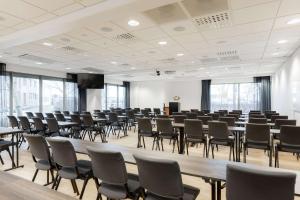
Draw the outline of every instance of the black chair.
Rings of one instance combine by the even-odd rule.
[[[282,125],[280,128],[279,140],[280,142],[275,145],[275,167],[279,167],[279,152],[287,152],[295,154],[296,153],[297,155],[300,154],[300,126],[286,125]]]
[[[230,113],[225,116],[228,117],[234,117],[236,121],[238,121],[240,117],[240,115],[236,113],[228,112]]]
[[[236,113],[237,114],[242,115],[242,110],[232,110],[232,113]]]
[[[7,116],[9,120],[9,122],[12,128],[14,129],[15,128],[19,128],[19,124],[17,118],[14,116]]]
[[[186,115],[175,115],[173,116],[174,120],[174,123],[184,123],[184,120],[187,119]]]
[[[187,113],[186,115],[186,119],[197,119],[197,113]]]
[[[287,125],[296,126],[296,122],[297,124],[296,120],[282,119],[276,119],[275,122],[275,128],[277,129],[281,129],[279,128],[283,125]]]
[[[132,110],[127,110],[126,112],[128,127],[128,129],[132,129],[130,128],[134,127],[134,131],[135,133],[137,123],[134,111]]]
[[[10,150],[9,148],[14,145],[16,145],[11,142],[13,141],[9,141],[1,139],[0,142],[0,153],[4,151],[7,151],[12,162],[14,168],[16,166]],[[0,161],[3,166],[4,164],[4,162],[1,156],[1,153],[0,156]]]
[[[72,114],[76,115],[80,115],[80,112],[76,111],[73,111]]]
[[[187,156],[189,153],[188,149],[189,147],[189,143],[194,143],[192,144],[201,143],[199,144],[203,143],[204,144],[203,153],[203,157],[207,157],[207,139],[203,131],[202,122],[201,120],[190,119],[186,119],[184,122],[185,141],[187,152]]]
[[[61,111],[53,111],[54,114],[61,114]]]
[[[116,135],[116,130],[118,130],[118,134],[117,136],[119,139],[121,130],[122,130],[125,136],[125,122],[120,120],[119,121],[118,114],[114,112],[110,112],[109,114],[108,112],[108,117],[109,129],[107,134],[109,135],[109,134],[111,130],[113,134]]]
[[[234,141],[234,137],[230,135],[230,131],[229,133],[227,122],[211,121],[209,121],[208,124],[208,132],[209,142],[208,151],[208,155],[209,157],[210,148],[212,152],[212,156],[214,159],[214,146],[216,145],[229,146],[230,148],[229,156],[229,160],[231,160],[231,156],[233,153],[233,160],[235,160]]]
[[[56,113],[55,116],[57,120],[58,121],[62,121],[62,122],[66,121],[66,120],[63,114],[59,113]]]
[[[28,119],[32,119],[34,116],[32,112],[26,112],[26,115]]]
[[[191,109],[192,114],[193,113],[195,113],[199,112],[199,109]]]
[[[54,176],[53,172],[55,168],[55,166],[50,155],[50,153],[47,142],[46,141],[41,135],[38,135],[24,134],[24,136],[28,142],[30,147],[30,151],[32,155],[33,160],[35,163],[36,170],[32,179],[32,182],[34,182],[39,171],[39,170],[48,172],[47,173],[47,181],[46,185],[47,185],[51,184],[54,180]],[[51,182],[49,180],[49,171],[50,173],[52,178]]]
[[[68,111],[63,111],[63,115],[66,116],[70,116],[70,112]]]
[[[146,189],[145,199],[148,200],[160,199],[161,200],[173,200],[177,199],[184,200],[195,200],[199,194],[200,190],[191,186],[183,184],[180,169],[178,164],[176,161],[156,159],[152,158],[146,158],[139,155],[134,155],[137,165],[140,183],[143,188]]]
[[[278,119],[288,119],[288,116],[282,115],[272,115],[271,118],[271,122],[274,123],[276,123],[274,122]]]
[[[233,165],[227,165],[226,182],[226,199],[231,200],[294,200],[294,192],[295,188],[296,174],[285,172],[280,172],[261,170]]]
[[[268,113],[265,112],[265,115],[267,119],[272,119],[270,118],[274,115],[279,115],[279,113],[270,113],[266,112]]]
[[[267,124],[267,118],[249,118],[249,122],[248,120],[249,123],[260,124]]]
[[[155,116],[161,115],[161,111],[160,108],[153,108],[153,113],[154,111]]]
[[[48,127],[48,131],[49,135],[53,136],[57,136],[68,137],[72,134],[71,133],[63,130],[60,130],[59,125],[56,119],[54,118],[48,118],[46,119]]]
[[[246,162],[246,155],[248,152],[248,148],[259,149],[261,149],[269,152],[269,166],[272,166],[272,157],[273,145],[273,141],[270,135],[270,126],[266,124],[254,124],[248,123],[247,125],[246,123],[245,141],[243,142],[244,150],[244,162]]]
[[[35,130],[36,130],[38,134],[45,136],[48,136],[47,127],[39,117],[33,117],[32,119],[34,123]]]
[[[57,174],[54,182],[52,188],[53,189],[57,190],[59,186],[60,182],[62,178],[70,180],[72,184],[74,192],[75,193],[79,194],[78,188],[76,183],[76,179],[83,179],[84,183],[81,191],[79,199],[82,199],[85,189],[89,179],[93,177],[92,168],[91,162],[86,160],[78,160],[73,146],[68,140],[64,140],[51,138],[47,138],[48,143],[50,144],[53,156],[53,159],[55,163],[55,167],[57,171]]]
[[[220,116],[219,121],[227,122],[228,126],[235,126],[235,118],[233,117],[221,117]]]
[[[33,129],[35,128],[32,128],[30,123],[27,117],[23,116],[18,116],[18,119],[19,117],[21,127],[24,131],[25,132],[32,134],[38,133],[37,132],[37,130]]]
[[[123,199],[127,198],[134,199],[138,199],[141,192],[141,188],[139,183],[139,179],[137,175],[127,173],[125,162],[121,153],[120,152],[102,151],[98,150],[94,148],[88,147],[87,149],[92,162],[93,175],[95,180],[98,191],[97,200],[102,199],[101,194],[106,196],[109,199]],[[101,181],[100,185],[98,179],[102,180]]]
[[[203,125],[208,125],[208,122],[213,120],[214,119],[210,116],[198,116],[197,118],[202,121]]]
[[[38,112],[34,114],[37,116],[35,117],[41,118],[39,119],[44,120],[45,119],[43,113]]]
[[[143,143],[143,147],[146,148],[145,141],[144,137],[149,137],[153,138],[153,141],[152,150],[154,149],[154,145],[156,144],[156,148],[159,148],[159,141],[157,132],[153,131],[152,128],[151,119],[149,118],[137,118],[138,128],[138,141],[137,148],[142,147],[142,141]]]
[[[94,109],[94,113],[97,113],[102,112],[100,110],[96,109],[95,111]]]
[[[207,115],[212,117],[213,120],[219,120],[220,114],[218,113],[208,113]]]
[[[179,153],[178,138],[178,133],[176,132],[175,131],[172,125],[172,121],[169,119],[158,119],[156,120],[157,126],[158,138],[161,142],[162,151],[164,151],[163,143],[163,139],[168,139],[172,141],[173,141],[173,154],[175,150],[175,144],[177,144],[177,148]]]
[[[94,121],[91,115],[87,114],[86,115],[82,115],[83,126],[84,128],[84,132],[88,134],[89,136],[90,141],[95,141],[96,136],[100,136],[102,142],[106,142],[106,135],[103,127],[95,125]],[[83,140],[85,137],[85,133],[83,136]]]
[[[44,113],[46,114],[46,118],[55,118],[54,114],[52,113]]]
[[[249,118],[266,118],[266,116],[262,114],[249,114]]]
[[[81,119],[79,114],[72,114],[70,115],[71,119],[71,123],[72,122],[76,123],[76,125],[73,125],[71,128],[73,135],[74,138],[77,138],[82,139],[83,138],[81,134],[84,129],[84,127],[83,127]]]

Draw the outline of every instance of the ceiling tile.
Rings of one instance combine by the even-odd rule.
[[[20,30],[28,28],[35,25],[34,23],[26,21],[22,22],[21,23],[14,26],[15,29]]]
[[[74,3],[74,0],[50,0],[52,1],[46,0],[24,0],[24,1],[34,5],[45,10],[50,11],[50,12],[61,8],[69,5]]]
[[[274,29],[288,28],[296,26],[300,26],[300,23],[294,24],[289,24],[287,23],[291,20],[297,19],[300,20],[300,14],[295,14],[297,15],[290,15],[282,17],[278,17],[275,22]]]
[[[231,8],[234,9],[238,9],[251,6],[264,3],[272,1],[273,0],[230,0]]]
[[[282,0],[282,1],[278,14],[278,16],[290,15],[295,14],[299,14],[300,12],[300,1],[298,0]]]
[[[159,28],[157,27],[151,27],[153,28],[149,28],[145,29],[132,32],[135,35],[139,38],[143,40],[148,41],[150,40],[164,38],[168,36]]]
[[[89,6],[99,3],[106,1],[107,0],[81,0],[77,1],[84,5],[87,6]]]
[[[2,12],[0,12],[0,26],[5,26],[9,27],[14,26],[22,22],[23,20],[19,18],[13,16]]]
[[[197,32],[197,30],[194,25],[191,21],[185,20],[186,21],[181,21],[170,23],[164,24],[159,27],[163,30],[163,31],[169,35],[174,36],[178,35],[182,35],[192,33]]]
[[[57,15],[61,15],[59,16],[63,15],[68,14],[80,9],[84,8],[84,6],[78,3],[75,3],[59,9],[53,12]]]
[[[144,15],[140,14],[131,14],[131,15],[116,19],[112,20],[112,24],[113,23],[128,31],[132,31],[144,29],[152,27],[156,25],[153,21]],[[134,27],[128,25],[128,21],[131,20],[135,20],[139,22],[139,25]]]

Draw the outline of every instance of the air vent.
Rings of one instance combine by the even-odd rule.
[[[62,40],[60,41],[67,43],[71,42],[71,40],[69,38],[63,37],[59,39]]]
[[[230,50],[226,51],[223,51],[217,52],[217,55],[220,56],[233,56],[237,55],[237,50]]]
[[[84,51],[75,47],[69,46],[65,46],[61,47],[61,49],[68,53],[72,53],[77,54],[83,53]]]
[[[217,56],[219,56],[219,59],[222,61],[233,61],[238,60],[240,59],[238,54],[237,50],[230,50],[226,51],[223,51],[217,52]]]
[[[204,58],[199,60],[204,64],[216,62],[220,61],[219,60],[218,58]]]
[[[210,15],[197,17],[192,19],[195,25],[199,27],[200,28],[220,28],[232,25],[230,13],[226,12],[220,12],[222,13],[218,13]]]
[[[164,71],[165,74],[170,75],[175,74],[177,72],[175,71],[167,70],[169,71]]]
[[[113,38],[114,40],[121,41],[135,41],[137,39],[133,34],[129,33],[124,33],[119,35],[118,35]]]
[[[103,70],[97,69],[98,68],[89,67],[85,67],[87,68],[82,68],[82,70],[90,72],[101,73],[103,73]]]
[[[17,57],[19,57],[19,58],[31,61],[38,62],[45,64],[51,64],[56,62],[57,61],[46,58],[33,55],[28,54],[24,54]]]

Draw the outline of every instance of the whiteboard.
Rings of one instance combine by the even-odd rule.
[[[300,112],[300,81],[296,81],[292,83],[292,98],[293,106],[293,110],[297,112]]]

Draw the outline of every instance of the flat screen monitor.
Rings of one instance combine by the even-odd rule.
[[[104,75],[102,74],[95,74],[81,73],[77,75],[77,79],[78,87],[82,89],[103,89],[104,87]]]

